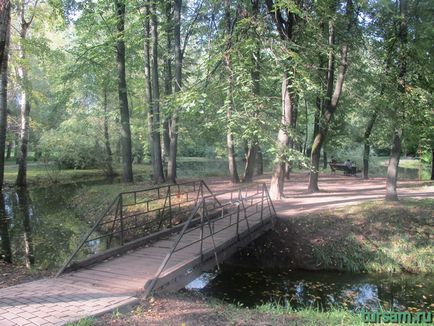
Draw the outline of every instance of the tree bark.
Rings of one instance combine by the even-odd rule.
[[[174,0],[174,32],[175,54],[174,52],[175,60],[175,83],[174,87],[175,93],[181,92],[183,80],[182,75],[183,56],[182,52],[181,43],[181,16],[182,0]],[[177,173],[177,156],[178,136],[177,123],[178,125],[177,110],[176,108],[171,117],[169,127],[169,133],[170,145],[168,165],[168,180],[172,183],[176,183]]]
[[[161,141],[161,137],[159,129],[160,125],[160,98],[159,87],[158,64],[158,25],[156,3],[152,2],[150,5],[151,31],[151,40],[152,54],[151,59],[152,103],[152,116],[153,118],[152,129],[153,159],[154,157],[153,171],[154,183],[161,183],[165,182],[162,160]]]
[[[154,164],[153,142],[152,139],[153,122],[152,103],[152,93],[151,70],[150,66],[151,64],[151,57],[150,53],[151,49],[150,42],[150,5],[149,0],[145,2],[144,32],[144,63],[145,85],[145,103],[147,115],[148,140],[148,144],[151,161],[151,165],[153,168]],[[152,175],[151,179],[154,179]]]
[[[104,141],[106,153],[105,166],[105,172],[107,176],[111,176],[115,175],[112,162],[113,160],[113,155],[110,143],[109,127],[108,110],[108,94],[107,85],[104,85],[103,103],[104,115]]]
[[[8,112],[7,107],[8,73],[8,62],[10,38],[10,1],[0,1],[0,76],[1,83],[0,88],[0,192],[3,187],[4,177],[5,152],[7,125],[7,118]],[[11,147],[11,142],[8,143],[7,158],[10,157]]]
[[[172,1],[168,1],[165,6],[166,21],[165,28],[166,44],[166,48],[164,62],[164,93],[167,98],[172,94],[172,82],[173,78],[172,71],[172,55],[173,51],[172,40],[173,32],[172,9]],[[170,150],[170,143],[169,128],[171,115],[170,113],[166,113],[163,118],[163,155],[165,162],[168,159]]]
[[[394,201],[398,201],[397,188],[398,169],[401,151],[401,144],[402,132],[400,129],[396,129],[394,133],[393,142],[392,144],[390,157],[387,171],[386,192],[386,200]]]
[[[258,146],[257,157],[257,175],[263,175],[263,156],[262,151],[260,146]]]
[[[282,103],[281,124],[279,130],[276,144],[277,146],[277,152],[270,185],[270,197],[275,200],[281,199],[284,195],[283,195],[285,171],[285,163],[287,159],[286,151],[288,150],[289,140],[288,130],[291,125],[293,119],[291,115],[294,109],[294,95],[289,91],[292,87],[292,80],[289,80],[287,71],[285,71],[283,75],[281,95],[282,97]],[[266,5],[273,21],[282,40],[290,43],[294,42],[294,37],[293,30],[296,25],[297,17],[293,12],[289,12],[283,13],[275,1],[271,0],[266,0]]]
[[[20,4],[19,15],[21,20],[20,39],[18,49],[19,47],[19,55],[21,62],[18,68],[18,74],[21,85],[20,112],[20,128],[19,139],[18,168],[18,172],[16,182],[17,187],[26,187],[27,183],[27,161],[29,137],[29,123],[31,107],[30,98],[30,83],[29,83],[27,67],[25,65],[26,55],[24,47],[28,30],[31,24],[25,20],[25,5],[24,1]]]
[[[18,164],[19,162],[18,151],[19,153],[19,133],[15,133],[14,138],[15,136],[14,145],[14,155],[15,163]]]
[[[123,182],[133,182],[132,157],[131,132],[130,127],[130,114],[128,104],[125,59],[125,42],[124,38],[125,20],[125,4],[124,0],[115,0],[117,24],[117,36],[116,47],[118,75],[118,85],[119,103],[121,122],[121,148],[122,154],[123,176]]]
[[[302,150],[303,155],[306,156],[306,152],[308,140],[308,134],[309,130],[308,125],[309,119],[308,108],[307,99],[308,98],[304,97],[305,107],[305,117],[306,121],[305,128],[305,137]]]
[[[395,127],[388,168],[387,170],[386,189],[386,200],[393,201],[398,201],[397,188],[397,182],[399,162],[401,153],[402,132],[401,123],[398,115],[405,110],[404,103],[401,103],[400,107],[395,107]],[[399,67],[398,84],[398,92],[405,96],[405,87],[406,83],[405,79],[406,71],[406,58],[407,30],[407,19],[406,15],[407,11],[407,7],[406,0],[399,0],[399,16],[400,26],[398,36],[400,43],[400,47],[398,53],[398,63]]]
[[[326,95],[322,102],[322,107],[323,113],[318,128],[319,129],[313,143],[311,155],[311,163],[312,169],[310,173],[308,189],[309,192],[319,192],[318,182],[319,172],[320,153],[328,132],[329,125],[338,105],[341,95],[348,64],[348,52],[349,48],[347,40],[344,40],[340,50],[340,61],[335,84],[334,82],[335,66],[335,57],[334,53],[335,41],[335,28],[333,20],[329,20],[328,29],[328,43],[329,47],[326,84]],[[348,20],[347,31],[349,33],[354,22],[353,16],[354,10],[352,0],[348,0],[346,6],[346,15]]]
[[[12,251],[10,238],[9,227],[7,212],[5,205],[4,193],[0,191],[0,225],[1,247],[1,253],[0,257],[3,257],[3,260],[8,263],[12,263]]]
[[[11,158],[12,151],[13,145],[14,144],[10,141],[9,141],[6,148],[6,158],[7,160]],[[1,126],[1,122],[0,124]],[[1,139],[1,135],[0,137]]]
[[[270,197],[274,200],[279,200],[284,196],[283,192],[285,173],[285,166],[287,159],[286,150],[287,152],[289,139],[288,130],[291,124],[291,116],[293,103],[293,99],[289,89],[290,85],[290,82],[288,78],[288,73],[283,73],[281,93],[282,99],[282,105],[281,122],[278,134],[277,145],[277,154],[276,161],[273,168],[270,186]]]
[[[226,105],[227,131],[227,147],[228,163],[229,171],[232,183],[239,183],[240,181],[237,169],[235,154],[234,139],[232,130],[231,125],[232,121],[233,103],[232,104],[233,96],[233,77],[231,57],[232,41],[232,22],[230,8],[231,4],[231,0],[224,0],[224,10],[226,30],[225,32],[226,38],[226,50],[223,57],[225,67],[227,74],[227,89],[225,105]]]
[[[364,134],[364,142],[363,163],[363,178],[365,179],[369,179],[369,168],[370,146],[370,136],[374,125],[378,115],[378,111],[375,111],[372,115],[369,121]]]
[[[246,162],[244,176],[244,182],[248,183],[253,181],[253,177],[255,170],[255,166],[257,165],[258,149],[258,145],[253,143],[248,148],[247,154],[246,157]]]
[[[434,180],[434,148],[430,149],[432,150],[432,155],[431,170],[431,178],[429,179]]]
[[[252,89],[254,96],[260,96],[260,54],[261,47],[260,46],[260,41],[257,35],[257,29],[255,24],[255,28],[253,30],[253,35],[251,36],[255,43],[255,52],[251,57],[252,63],[252,67],[251,74],[253,89]],[[257,166],[258,150],[259,146],[257,137],[253,137],[249,145],[248,151],[247,151],[245,168],[243,182],[252,182],[255,169],[256,164]],[[259,0],[252,0],[252,13],[253,21],[256,21],[259,13]],[[255,112],[254,115],[255,119],[259,114],[259,112]]]
[[[11,5],[10,0],[0,0],[0,68],[2,65],[4,59],[8,57],[9,51],[9,45],[10,23],[10,15]]]

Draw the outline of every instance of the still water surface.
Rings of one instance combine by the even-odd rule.
[[[344,307],[354,311],[365,309],[376,310],[381,309],[392,309],[396,311],[413,310],[430,311],[434,310],[434,278],[431,274],[421,276],[405,274],[398,275],[378,274],[367,274],[313,271],[292,271],[281,269],[266,269],[253,265],[238,266],[223,264],[219,272],[203,274],[185,288],[189,291],[198,291],[206,295],[244,306],[253,307],[264,304],[273,303],[294,308],[309,307],[324,309],[329,309],[333,307]]]

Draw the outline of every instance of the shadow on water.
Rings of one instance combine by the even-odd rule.
[[[291,271],[280,269],[265,269],[254,266],[236,266],[224,264],[220,272],[212,273],[206,273],[185,287],[189,291],[198,291],[209,296],[250,307],[271,303],[294,308],[314,307],[327,310],[336,307],[344,307],[353,311],[368,310],[391,309],[398,311],[410,310],[431,311],[434,306],[434,279],[423,276],[404,274],[397,275],[348,273],[319,271]]]

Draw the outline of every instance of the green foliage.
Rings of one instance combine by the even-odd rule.
[[[93,168],[98,166],[102,163],[99,161],[102,151],[100,145],[96,140],[92,129],[85,126],[81,120],[74,118],[63,122],[58,129],[48,131],[42,136],[39,144],[42,155],[45,162],[54,162],[59,168],[66,169],[74,168],[79,169]]]

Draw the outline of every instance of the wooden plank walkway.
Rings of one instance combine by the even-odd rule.
[[[87,316],[94,316],[120,307],[137,304],[139,297],[143,295],[145,288],[150,286],[163,261],[173,247],[178,238],[178,234],[173,234],[151,244],[87,268],[62,275],[58,278],[46,279],[7,288],[0,289],[0,325],[61,325],[70,321],[75,321]],[[217,265],[216,254],[220,263],[235,252],[272,228],[274,213],[271,206],[262,207],[259,200],[256,204],[252,202],[243,212],[247,218],[241,217],[238,223],[234,223],[235,215],[229,212],[222,218],[211,220],[213,239],[210,234],[210,226],[206,225],[202,230],[200,226],[189,228],[182,237],[164,269],[155,283],[154,291],[172,291],[180,289],[205,271],[213,268]]]

